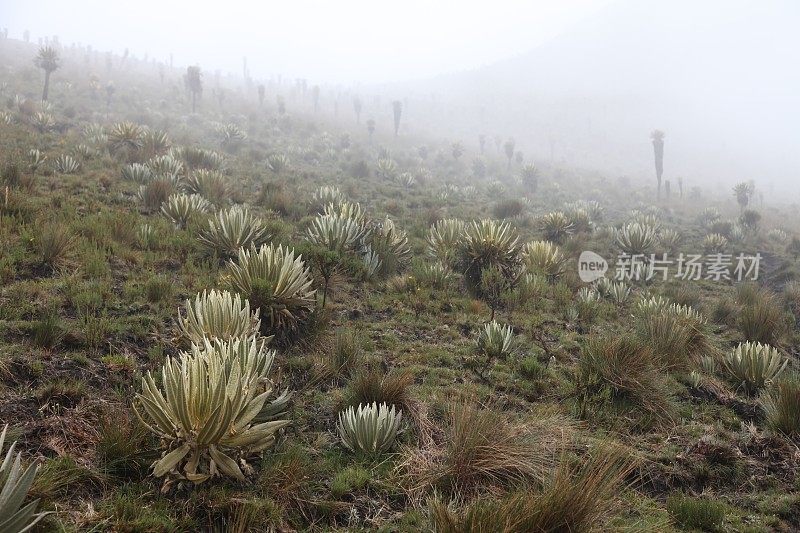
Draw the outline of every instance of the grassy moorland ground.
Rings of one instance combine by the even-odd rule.
[[[48,515],[35,527],[44,531],[285,531],[289,530],[480,531],[788,531],[800,529],[800,488],[797,481],[800,391],[796,375],[800,285],[792,281],[797,271],[796,208],[762,204],[755,186],[741,185],[742,210],[733,191],[705,191],[689,180],[655,202],[654,185],[568,167],[506,159],[502,145],[477,150],[477,135],[458,144],[403,135],[393,138],[391,111],[365,103],[360,125],[351,116],[352,95],[341,95],[340,122],[333,119],[331,95],[323,93],[319,112],[313,112],[313,90],[269,84],[260,104],[257,87],[208,76],[195,113],[180,71],[78,48],[62,48],[46,105],[41,104],[42,71],[34,65],[36,46],[0,40],[0,419],[26,464],[40,464],[29,494]],[[152,468],[181,439],[158,437],[140,422],[142,378],[151,371],[159,387],[165,360],[180,360],[190,344],[177,323],[199,291],[236,288],[231,278],[237,250],[204,245],[210,216],[245,204],[268,244],[288,246],[301,254],[316,291],[306,307],[279,300],[271,278],[239,291],[261,315],[260,335],[272,336],[271,401],[288,389],[290,401],[275,404],[276,417],[289,422],[263,452],[230,446],[244,480],[216,471],[201,483],[189,481],[182,462],[156,478]],[[659,280],[587,285],[577,278],[577,256],[586,249],[613,259],[623,248],[635,253],[763,253],[758,282]],[[376,401],[401,409],[403,430],[383,453],[355,453],[342,445],[336,419],[346,407]],[[328,203],[359,235],[340,248],[312,244],[309,232]],[[199,193],[210,205],[168,218],[160,208],[176,193]],[[744,345],[745,362],[736,362],[733,349],[748,340],[773,347]],[[367,244],[381,263],[376,270],[364,258]],[[376,133],[366,131],[369,117],[376,118]]]

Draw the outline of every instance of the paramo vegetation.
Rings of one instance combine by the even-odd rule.
[[[787,531],[800,529],[800,378],[797,373],[800,309],[798,210],[764,203],[757,178],[714,197],[699,183],[669,175],[669,131],[642,132],[642,149],[654,153],[655,175],[641,181],[579,169],[527,154],[500,130],[451,139],[424,138],[413,131],[413,114],[400,95],[370,95],[295,82],[228,76],[49,40],[41,46],[6,38],[0,41],[0,424],[3,428],[0,474],[0,531],[573,531]],[[590,284],[578,277],[578,256],[587,249],[602,256],[761,253],[758,280],[613,279],[614,269]]]

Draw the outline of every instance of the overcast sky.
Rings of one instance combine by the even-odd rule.
[[[35,39],[44,35],[58,35],[62,43],[80,42],[93,44],[96,49],[121,51],[127,47],[140,58],[144,53],[163,59],[173,53],[176,64],[198,63],[206,70],[241,71],[242,56],[246,55],[253,77],[266,77],[279,73],[291,77],[306,77],[315,81],[342,83],[370,83],[423,78],[450,71],[476,67],[521,53],[555,36],[586,17],[592,16],[614,0],[497,0],[493,1],[453,0],[408,0],[391,2],[378,0],[325,0],[257,1],[232,0],[220,2],[177,0],[139,0],[135,2],[104,0],[1,0],[0,5],[0,26],[8,26],[11,36],[19,38],[27,28]]]
[[[548,154],[548,135],[563,139],[563,154],[573,163],[609,171],[650,173],[652,153],[647,133],[656,127],[668,130],[670,171],[705,182],[757,179],[799,187],[800,161],[795,132],[800,116],[800,74],[796,65],[800,45],[800,0],[403,0],[309,0],[208,2],[203,0],[0,0],[0,27],[8,27],[11,38],[20,38],[27,28],[34,39],[57,34],[64,45],[77,41],[101,49],[167,60],[172,52],[176,68],[195,63],[208,73],[218,70],[242,75],[242,57],[246,55],[251,75],[260,80],[281,74],[285,79],[306,78],[312,83],[361,84],[357,91],[379,90],[392,97],[445,94],[452,113],[447,120],[434,119],[449,134],[472,135],[481,105],[496,134],[513,135],[531,156]],[[575,98],[583,107],[578,111],[568,98]],[[495,64],[471,74],[460,72]],[[422,119],[406,112],[409,123]]]

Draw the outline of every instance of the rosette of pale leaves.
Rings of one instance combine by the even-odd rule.
[[[258,316],[258,310],[251,312],[249,301],[238,294],[233,294],[228,291],[211,289],[197,294],[193,302],[187,298],[185,305],[186,316],[179,312],[178,325],[181,334],[194,344],[202,344],[205,339],[212,340],[229,340],[239,338],[247,338],[258,334],[260,323]]]
[[[533,241],[523,245],[521,254],[524,265],[530,273],[543,275],[552,280],[556,279],[564,273],[565,269],[566,258],[557,245],[549,241]]]
[[[737,201],[742,207],[746,207],[754,193],[754,188],[752,184],[747,182],[739,182],[734,186],[733,191],[735,198],[736,196]]]
[[[40,166],[46,161],[47,157],[41,153],[41,151],[37,149],[31,149],[28,153],[28,167],[32,173],[39,169]]]
[[[187,191],[194,194],[199,194],[215,204],[221,203],[227,193],[228,187],[228,181],[220,171],[200,169],[192,172],[185,181],[184,186]]]
[[[671,229],[663,229],[659,237],[659,242],[662,249],[666,252],[675,252],[681,240],[681,234],[675,230]]]
[[[113,154],[121,154],[130,155],[140,150],[143,146],[143,140],[144,130],[137,124],[130,122],[121,122],[113,125],[107,136],[107,139],[109,151]]]
[[[40,133],[45,133],[54,129],[56,124],[55,120],[52,113],[40,111],[33,114],[30,119],[31,125]]]
[[[97,150],[85,144],[79,144],[74,148],[74,152],[76,155],[84,160],[88,160],[93,158],[97,156],[98,154]]]
[[[146,129],[142,136],[142,149],[144,153],[150,156],[160,155],[170,149],[171,142],[166,132],[162,130],[152,129]]]
[[[0,466],[0,530],[4,533],[19,533],[28,531],[48,513],[35,513],[39,500],[32,501],[23,507],[22,504],[33,482],[38,469],[38,465],[30,465],[23,470],[21,461],[22,453],[14,454],[16,441],[9,448]],[[6,425],[0,434],[0,452],[4,446],[8,426]]]
[[[419,277],[421,282],[426,285],[438,289],[443,289],[448,286],[452,277],[452,272],[449,266],[439,261],[426,261],[420,266]]]
[[[564,213],[560,211],[556,211],[543,215],[538,223],[543,233],[546,240],[552,241],[557,243],[563,240],[574,232],[574,227],[569,217]]]
[[[53,160],[53,166],[55,171],[61,174],[72,174],[78,171],[80,167],[80,163],[70,155],[62,154]]]
[[[174,147],[170,150],[170,154],[182,161],[188,170],[192,170],[203,169],[220,171],[224,165],[224,157],[220,154],[211,150],[195,147]]]
[[[274,352],[266,350],[264,339],[251,338],[228,341],[205,341],[202,346],[196,345],[176,358],[168,357],[161,371],[160,388],[150,371],[142,380],[142,392],[137,394],[133,409],[146,428],[161,438],[166,448],[163,457],[153,464],[153,474],[200,483],[214,476],[221,475],[246,480],[241,467],[247,468],[245,456],[264,450],[274,443],[279,430],[290,423],[285,419],[254,424],[254,420],[261,413],[272,391],[266,378],[274,357]]]
[[[592,222],[597,223],[602,221],[604,217],[604,209],[600,203],[593,200],[591,201],[579,202],[581,208],[588,212],[590,218]]]
[[[633,210],[631,213],[630,223],[636,223],[645,226],[649,226],[653,228],[657,234],[660,229],[661,222],[657,213],[657,209],[651,209],[645,212],[638,210]]]
[[[156,232],[153,226],[147,223],[143,223],[145,224],[141,224],[137,230],[137,240],[140,248],[146,250],[150,249],[154,246],[156,238]]]
[[[664,312],[672,303],[666,298],[657,294],[656,296],[643,297],[636,303],[636,311],[640,314],[644,315]]]
[[[38,67],[46,71],[54,71],[58,69],[60,65],[60,56],[58,48],[50,45],[46,45],[39,48],[37,55],[34,59],[34,64]]]
[[[273,153],[268,156],[266,161],[266,165],[268,169],[277,174],[280,174],[289,167],[289,161],[288,157],[284,154],[280,153]]]
[[[339,414],[337,427],[343,445],[351,451],[372,454],[378,454],[391,449],[395,442],[397,436],[401,430],[402,412],[393,406],[389,407],[386,403],[361,404],[357,407],[351,406],[347,408]]]
[[[205,248],[223,257],[235,257],[241,248],[248,248],[252,246],[257,246],[267,241],[270,237],[268,229],[263,225],[262,221],[251,214],[247,208],[237,206],[233,206],[226,210],[222,210],[209,220],[208,228],[201,230],[198,239]]]
[[[311,200],[312,207],[322,212],[329,204],[337,205],[345,201],[345,197],[336,186],[323,186],[314,191]]]
[[[712,207],[706,207],[697,217],[698,221],[704,228],[708,228],[721,219],[722,217],[720,213],[716,208]]]
[[[237,124],[229,123],[220,126],[218,129],[218,133],[220,137],[221,143],[224,146],[229,146],[234,145],[248,138],[247,135]]]
[[[788,360],[781,355],[778,349],[766,344],[751,342],[745,342],[740,344],[726,355],[723,361],[724,368],[730,378],[749,393],[757,392],[772,384],[786,368]]]
[[[520,175],[520,179],[523,184],[527,187],[534,190],[538,187],[539,172],[535,164],[530,163],[525,165],[521,168]]]
[[[707,318],[701,313],[690,306],[676,303],[672,303],[667,309],[668,312],[680,318],[685,319],[699,327],[707,323]]]
[[[408,172],[402,172],[395,177],[397,183],[407,189],[408,189],[414,186],[416,182],[416,178],[412,173]]]
[[[461,264],[468,282],[473,287],[477,287],[480,283],[483,270],[492,266],[498,267],[504,275],[511,276],[516,271],[519,264],[519,239],[517,233],[508,222],[500,222],[488,219],[473,222],[465,226],[460,245],[460,254]]]
[[[614,282],[606,277],[602,277],[594,283],[594,288],[602,298],[609,298],[612,286]]]
[[[225,278],[230,289],[248,298],[254,307],[259,307],[262,320],[268,320],[271,329],[292,328],[312,311],[315,302],[314,291],[311,287],[313,279],[301,256],[295,256],[293,249],[271,245],[262,245],[259,250],[240,248],[237,262],[231,260],[228,265],[228,271]]]
[[[169,179],[174,182],[178,182],[183,171],[183,163],[178,159],[168,154],[154,157],[147,162],[147,166],[151,171],[153,175]]]
[[[443,184],[438,194],[438,198],[443,201],[445,201],[452,197],[461,196],[461,190],[455,184],[447,183]],[[474,196],[477,192],[472,185],[472,194],[465,192],[464,191],[464,195]]]
[[[107,135],[103,126],[96,123],[91,123],[84,126],[82,133],[85,140],[91,144],[96,145],[105,145],[107,142]]]
[[[591,233],[594,229],[594,224],[588,211],[583,208],[577,208],[568,212],[567,215],[574,233]]]
[[[617,305],[622,306],[627,302],[630,296],[631,292],[630,288],[624,282],[614,282],[608,287],[607,297],[613,301]]]
[[[703,243],[703,248],[706,253],[723,253],[728,244],[728,239],[723,235],[716,233],[712,233],[705,236]]]
[[[452,264],[457,252],[465,226],[464,222],[458,219],[443,219],[436,222],[431,226],[427,237],[428,253],[446,264]]]
[[[306,237],[308,241],[316,245],[321,246],[333,252],[344,253],[354,249],[362,236],[362,228],[355,220],[341,215],[329,215],[319,215],[313,220],[306,233]]]
[[[744,230],[740,224],[736,223],[731,229],[730,234],[730,240],[734,242],[740,243],[744,240],[745,236]]]
[[[591,304],[598,301],[600,298],[600,294],[595,290],[589,287],[581,287],[578,292],[576,296],[577,301],[582,304]]]
[[[328,203],[324,208],[323,214],[326,215],[339,216],[351,219],[357,223],[362,228],[366,228],[367,222],[366,214],[360,204],[356,202],[342,201],[338,203]]]
[[[153,174],[149,167],[143,164],[137,163],[133,163],[124,166],[122,169],[122,175],[123,179],[144,185],[153,180]]]
[[[639,300],[636,305],[636,314],[641,318],[657,315],[669,315],[684,319],[696,326],[699,327],[707,323],[707,319],[699,312],[692,307],[671,302],[667,299],[661,296],[651,296]]]
[[[491,359],[506,359],[516,353],[517,347],[512,327],[509,325],[502,325],[495,321],[491,321],[485,325],[479,334],[476,340],[476,348],[479,353]]]
[[[364,267],[364,276],[365,280],[370,280],[374,278],[380,270],[382,262],[379,256],[367,245],[366,245],[362,251],[362,260]]]
[[[395,161],[389,158],[382,158],[377,161],[376,170],[376,174],[381,178],[385,180],[392,180],[397,172],[397,165]]]
[[[211,205],[206,199],[199,195],[195,194],[172,194],[161,207],[162,213],[174,223],[178,227],[182,229],[186,227],[190,220],[211,210]]]
[[[405,232],[397,228],[392,220],[387,217],[383,220],[373,224],[364,237],[364,249],[368,246],[380,259],[381,263],[377,274],[382,276],[392,274],[407,264],[411,256],[411,250]]]
[[[657,242],[657,231],[655,226],[636,222],[632,222],[617,231],[616,238],[617,245],[626,253],[632,255],[649,255]]]
[[[488,182],[486,187],[486,191],[489,196],[494,197],[500,196],[504,194],[506,190],[506,188],[503,183],[495,179]]]
[[[766,235],[768,239],[775,241],[779,243],[785,243],[789,241],[789,234],[785,230],[778,228],[773,228],[768,231]]]

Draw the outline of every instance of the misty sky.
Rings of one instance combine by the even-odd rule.
[[[121,54],[125,48],[140,59],[145,54],[166,61],[172,52],[176,68],[197,63],[207,74],[218,69],[241,77],[243,56],[247,57],[252,78],[301,78],[395,98],[444,96],[445,105],[428,113],[430,133],[475,141],[478,129],[491,135],[514,136],[531,159],[556,158],[608,172],[650,177],[653,159],[647,133],[656,128],[668,131],[668,179],[681,176],[698,185],[725,184],[750,178],[800,189],[800,153],[796,146],[796,126],[800,119],[800,70],[796,67],[800,41],[800,0],[527,0],[463,1],[297,0],[279,2],[156,0],[117,3],[109,0],[0,0],[0,27],[8,27],[12,39],[30,29],[33,39],[56,34],[65,46],[75,41]],[[425,114],[406,111],[404,118],[409,127],[424,126]],[[553,152],[551,139],[560,144]]]
[[[126,46],[139,58],[145,53],[164,59],[173,53],[176,64],[199,63],[205,70],[241,71],[241,57],[246,54],[253,77],[268,77],[279,73],[289,77],[305,77],[315,81],[349,84],[355,82],[370,83],[430,77],[439,73],[481,66],[525,51],[553,37],[612,2],[608,0],[496,0],[492,2],[466,0],[406,0],[402,2],[371,0],[293,0],[289,2],[232,0],[225,2],[142,0],[121,3],[107,0],[3,0],[0,4],[0,26],[8,26],[11,36],[19,38],[25,29],[30,30],[34,40],[43,35],[58,35],[63,44],[74,42],[90,43],[97,49],[121,52]]]

